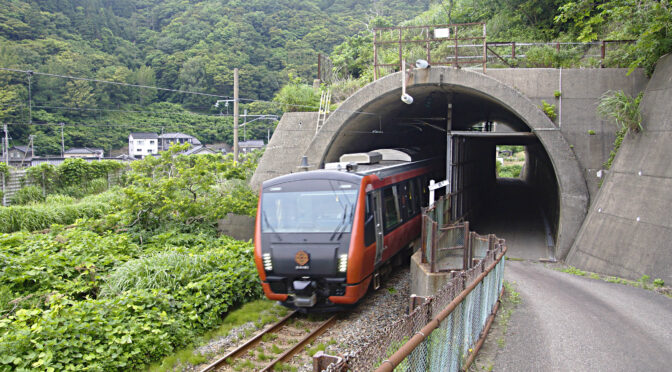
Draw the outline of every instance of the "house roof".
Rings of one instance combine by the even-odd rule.
[[[14,149],[18,150],[25,153],[30,152],[30,147],[28,146],[21,145],[17,146],[13,146],[9,149],[10,151]]]
[[[193,136],[182,133],[176,132],[174,133],[166,133],[159,135],[159,138],[163,138],[161,139],[167,138],[171,139],[180,138],[185,139],[194,138]]]
[[[67,154],[71,154],[75,153],[80,154],[94,154],[103,153],[104,151],[103,149],[99,148],[91,148],[86,147],[82,148],[70,148],[64,152]]]
[[[214,154],[217,153],[213,150],[202,145],[200,145],[192,148],[188,150],[183,153],[185,155],[201,154],[206,153]]]
[[[133,132],[128,136],[131,137],[131,136],[135,139],[155,139],[159,138],[159,134],[152,132]]]
[[[264,141],[262,140],[249,140],[247,141],[243,141],[239,142],[239,146],[242,147],[263,147],[264,145]]]
[[[193,136],[187,134],[176,132],[174,133],[165,133],[160,135],[159,138],[168,140],[175,139],[184,139],[191,140],[190,142],[195,145],[201,145],[201,143],[198,139]]]

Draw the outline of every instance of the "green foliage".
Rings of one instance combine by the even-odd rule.
[[[282,104],[283,110],[287,112],[316,111],[319,109],[320,103],[320,92],[309,85],[302,84],[299,79],[292,79],[289,83],[282,87],[273,100],[278,103]]]
[[[526,53],[526,57],[525,62],[528,67],[561,68],[566,68],[575,66],[583,55],[583,51],[577,48],[571,49],[567,49],[563,48],[558,51],[555,47],[544,45],[530,48]]]
[[[123,190],[125,196],[122,206],[129,224],[143,230],[154,230],[176,227],[184,231],[195,231],[201,229],[212,229],[217,219],[221,218],[229,212],[252,215],[256,209],[256,195],[242,182],[236,184],[235,179],[243,180],[252,174],[259,156],[254,154],[242,158],[241,164],[235,166],[231,156],[213,155],[185,156],[176,154],[186,147],[184,146],[172,146],[169,151],[163,152],[160,157],[147,157],[141,161],[132,162],[132,171],[128,172],[129,186]]]
[[[654,287],[655,287],[659,288],[664,286],[665,284],[664,280],[663,280],[659,278],[655,278],[653,282]]]
[[[672,14],[669,0],[646,0],[642,1],[628,0],[617,0],[605,2],[595,2],[591,0],[579,0],[565,3],[559,8],[560,13],[555,19],[556,23],[569,25],[572,32],[581,41],[591,41],[599,39],[624,40],[636,40],[634,44],[627,47],[621,59],[627,63],[633,69],[640,66],[645,68],[647,74],[651,75],[658,59],[662,56],[672,51]]]
[[[608,119],[612,119],[619,128],[635,133],[644,130],[641,124],[642,118],[639,106],[644,93],[640,93],[637,97],[630,97],[622,91],[608,91],[601,96],[597,109],[598,114],[603,117]]]
[[[194,336],[220,323],[221,317],[230,307],[260,295],[260,288],[252,258],[252,246],[226,237],[217,238],[201,236],[193,246],[173,246],[180,234],[174,233],[141,245],[135,243],[129,234],[96,234],[81,227],[68,230],[57,230],[45,235],[21,233],[0,236],[0,281],[1,328],[0,345],[0,369],[29,369],[38,368],[61,370],[91,368],[98,370],[137,369],[190,343]],[[150,287],[143,278],[159,278],[162,272],[176,274],[176,280],[158,280]],[[146,263],[154,270],[129,272],[129,268],[143,267]],[[117,282],[125,273],[133,276],[122,286]],[[186,262],[191,263],[186,267],[179,267]]]
[[[8,176],[10,171],[10,167],[5,163],[0,163],[0,177],[6,177]]]
[[[562,96],[562,92],[558,90],[555,90],[554,93],[554,97],[556,98],[560,98]]]
[[[511,165],[502,165],[498,168],[497,177],[502,178],[519,178],[522,170],[522,165],[518,164],[513,164]]]
[[[36,186],[25,186],[17,191],[10,199],[11,205],[23,205],[31,203],[41,202],[45,200],[45,199],[40,188]]]
[[[606,170],[610,169],[612,165],[616,155],[621,145],[627,131],[625,128],[622,128],[617,131],[613,149],[610,152],[609,158],[603,165],[603,166]]]
[[[586,272],[577,268],[573,267],[574,266],[570,266],[568,267],[560,270],[560,271],[571,274],[579,276],[585,276],[586,274]]]
[[[594,130],[590,129],[589,131],[588,129],[588,134],[591,135],[596,135],[596,132]]]
[[[366,29],[378,18],[394,24],[428,8],[428,0],[395,1],[383,0],[372,2],[368,0],[332,1],[317,0],[297,1],[250,0],[244,3],[237,1],[201,0],[197,1],[85,0],[38,1],[18,0],[0,4],[0,66],[119,82],[115,85],[37,75],[32,76],[33,122],[65,123],[65,147],[93,146],[108,149],[123,147],[129,131],[177,131],[195,135],[204,143],[231,142],[232,117],[212,117],[220,112],[213,107],[214,97],[123,86],[129,84],[186,90],[215,95],[232,96],[234,68],[240,68],[240,97],[246,99],[270,100],[292,74],[310,82],[316,77],[318,53],[328,54],[348,37]],[[20,73],[0,72],[0,118],[4,122],[28,122],[26,75]],[[11,126],[10,135],[19,143],[27,143],[29,134],[35,135],[35,147],[40,154],[60,154],[60,131],[56,126]],[[249,138],[265,138],[267,125],[258,120],[254,126],[266,126]],[[272,107],[278,113],[279,104]]]
[[[550,104],[548,103],[544,100],[542,100],[542,105],[540,106],[542,110],[546,115],[548,117],[553,121],[557,117],[556,108],[555,104]]]
[[[84,218],[99,218],[115,210],[115,206],[111,205],[110,200],[92,201],[84,200],[80,202],[72,204],[57,204],[51,203],[26,206],[12,206],[0,208],[0,233],[6,233],[24,230],[25,231],[31,231],[48,228],[53,224],[60,224],[64,225],[74,223],[76,220]],[[104,197],[112,199],[115,192],[111,192]],[[42,197],[41,191],[37,189],[35,194]]]

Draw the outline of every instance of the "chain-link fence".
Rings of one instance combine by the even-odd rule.
[[[329,365],[325,371],[368,371],[372,370],[389,371],[395,369],[399,371],[457,371],[465,369],[469,358],[474,352],[474,348],[479,339],[484,336],[484,328],[488,318],[491,314],[502,290],[506,247],[503,240],[497,240],[495,248],[491,250],[473,267],[456,275],[435,295],[426,299],[409,314],[384,329],[360,349],[345,355],[342,362]]]

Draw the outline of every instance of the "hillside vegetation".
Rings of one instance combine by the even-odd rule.
[[[199,95],[99,83],[89,80],[75,80],[0,70],[0,122],[24,124],[9,126],[13,144],[27,144],[29,134],[35,135],[35,147],[38,154],[60,154],[60,122],[65,123],[65,146],[96,146],[106,150],[123,146],[130,131],[180,131],[195,135],[203,142],[231,141],[231,117],[217,118],[210,116],[221,112],[213,106],[218,98],[210,95],[232,96],[233,68],[240,68],[240,96],[251,114],[280,113],[277,104],[254,103],[248,100],[270,101],[291,75],[311,83],[317,72],[317,53],[328,53],[346,37],[366,28],[373,17],[380,16],[395,23],[426,10],[429,0],[392,1],[342,0],[190,0],[17,0],[0,2],[0,67],[132,84],[203,93]],[[263,127],[251,133],[252,138],[265,138],[270,122],[255,122]],[[29,122],[57,125],[24,125]],[[195,115],[189,112],[211,115]]]

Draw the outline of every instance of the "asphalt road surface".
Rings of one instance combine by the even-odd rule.
[[[510,317],[504,345],[497,350],[493,365],[495,371],[672,371],[672,298],[642,289],[569,274],[550,269],[539,263],[506,261],[505,280],[513,283],[522,300]]]

